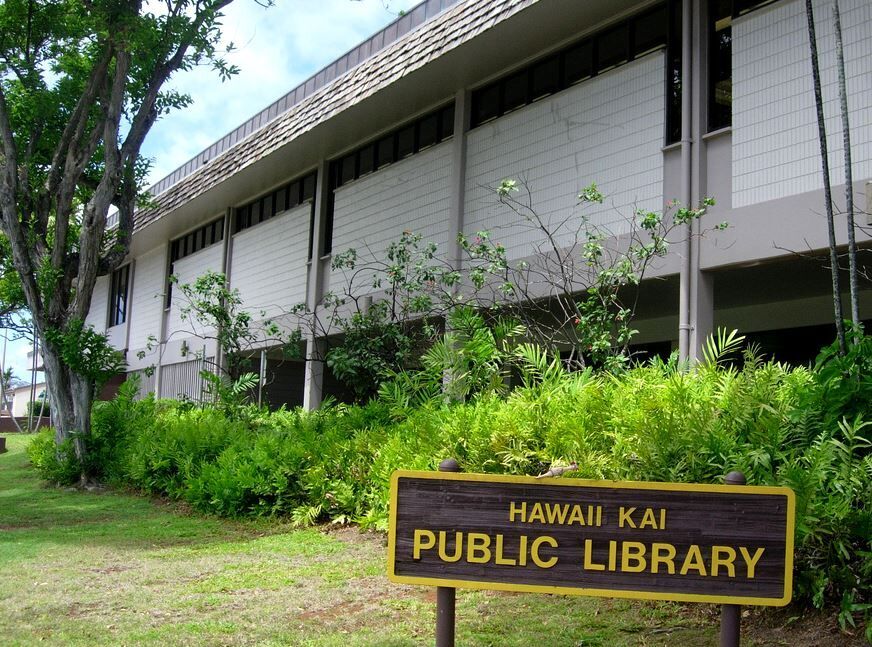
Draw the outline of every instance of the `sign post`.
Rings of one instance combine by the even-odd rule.
[[[720,647],[739,647],[740,642],[741,612],[739,605],[729,604],[724,604],[721,610],[720,643]],[[728,485],[746,485],[746,478],[742,472],[734,471],[727,474],[724,481]]]
[[[727,485],[597,481],[470,474],[442,470],[460,469],[444,460],[439,472],[395,472],[391,484],[391,511],[388,552],[388,576],[393,582],[437,586],[437,647],[453,646],[454,587],[643,599],[717,603],[724,605],[724,625],[735,615],[735,629],[723,629],[721,638],[738,635],[738,605],[745,604],[781,606],[791,601],[795,496],[788,488],[741,486],[732,474]]]
[[[436,647],[455,647],[455,608],[456,590],[452,587],[438,586],[437,591],[437,600]],[[449,458],[442,461],[439,466],[439,472],[461,472],[459,465],[455,459]]]

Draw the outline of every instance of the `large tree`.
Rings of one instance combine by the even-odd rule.
[[[109,360],[93,333],[83,326],[97,277],[116,269],[129,252],[135,204],[140,197],[144,167],[139,152],[147,134],[162,112],[189,104],[189,97],[162,88],[174,73],[199,64],[212,64],[223,78],[234,71],[219,55],[221,10],[233,0],[167,0],[145,3],[135,0],[3,0],[0,8],[0,229],[7,239],[5,249],[20,280],[20,296],[31,315],[41,346],[59,442],[72,437],[78,458],[85,458],[95,380]],[[118,227],[107,227],[107,218],[113,207],[118,213]]]

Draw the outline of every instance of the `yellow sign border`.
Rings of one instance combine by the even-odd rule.
[[[387,571],[388,579],[393,583],[478,589],[648,600],[746,605],[785,606],[791,602],[794,559],[795,508],[795,493],[787,487],[644,482],[578,479],[538,478],[527,476],[495,475],[475,473],[398,470],[391,475]],[[692,492],[751,494],[785,496],[787,501],[787,524],[785,542],[785,566],[783,594],[781,598],[698,594],[623,590],[493,582],[429,577],[395,575],[396,527],[398,484],[400,478],[415,478],[422,479],[559,486]]]

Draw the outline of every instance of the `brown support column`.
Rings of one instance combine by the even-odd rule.
[[[721,610],[720,647],[739,647],[740,643],[741,611],[740,605],[728,604],[724,604]],[[742,472],[736,471],[732,471],[725,476],[725,483],[728,485],[746,485],[746,477]]]
[[[436,630],[435,643],[437,647],[455,647],[455,599],[456,589],[449,587],[437,587]],[[439,472],[461,472],[460,466],[454,458],[446,458],[439,464]]]

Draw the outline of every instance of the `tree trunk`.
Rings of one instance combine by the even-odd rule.
[[[852,162],[849,115],[848,108],[843,44],[840,11],[838,1],[833,4],[833,12],[836,41],[837,67],[839,85],[840,105],[842,121],[845,168],[845,183],[847,222],[849,269],[849,285],[851,304],[851,319],[854,327],[853,342],[857,342],[857,328],[860,324],[858,274],[856,257],[857,253],[855,234],[855,225]]]
[[[827,222],[832,284],[832,290],[835,324],[837,333],[840,355],[844,355],[846,351],[846,339],[841,298],[841,292],[832,200],[828,153],[820,73],[815,26],[812,0],[806,0],[806,12],[817,118]]]
[[[90,422],[93,388],[89,380],[80,376],[67,367],[51,343],[44,343],[42,349],[47,385],[52,397],[52,404],[54,408],[55,436],[57,444],[71,439],[76,458],[83,463],[87,455],[87,442],[90,436]],[[84,466],[81,478],[83,485],[89,480]]]

